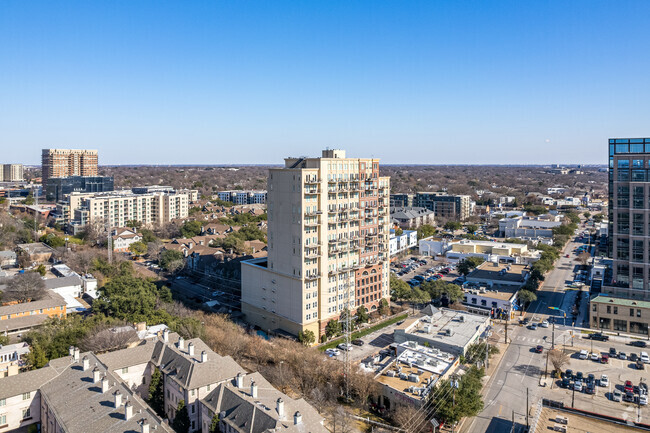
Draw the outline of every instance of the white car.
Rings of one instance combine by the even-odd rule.
[[[348,351],[352,350],[352,345],[347,343],[342,343],[338,345],[337,348],[341,350]]]
[[[588,358],[588,354],[587,350],[581,350],[579,353],[579,359],[586,360]]]
[[[549,322],[546,320],[545,320],[540,323],[540,327],[544,328],[548,328],[549,326]]]
[[[650,363],[650,357],[649,357],[647,352],[641,352],[640,355],[640,360],[644,363]]]
[[[591,357],[590,355],[592,361],[599,361],[600,356],[599,355],[598,353],[591,353]]]
[[[640,394],[638,397],[638,401],[640,405],[647,405],[648,403],[648,399],[647,395],[643,394]]]
[[[603,387],[607,387],[609,386],[609,382],[608,377],[606,374],[602,374],[600,379],[599,382],[600,386]]]
[[[340,351],[337,349],[331,348],[325,350],[325,354],[329,355],[330,356],[336,356],[340,355]]]

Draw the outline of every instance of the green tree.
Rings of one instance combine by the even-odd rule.
[[[220,432],[219,427],[219,421],[220,423],[219,414],[215,413],[212,418],[208,433],[218,433]]]
[[[171,425],[176,433],[188,433],[190,428],[190,422],[188,410],[184,400],[181,400],[177,407],[176,415]]]
[[[162,376],[160,370],[156,367],[152,374],[151,381],[149,387],[148,396],[147,401],[152,408],[159,416],[163,418],[165,417],[164,404],[164,386]]]
[[[341,324],[338,320],[334,319],[331,319],[327,324],[325,329],[325,333],[328,339],[329,338],[342,334],[342,328]]]
[[[451,384],[450,380],[442,380],[431,395],[428,397],[434,400],[438,408],[436,414],[438,418],[448,424],[455,424],[464,417],[468,417],[475,416],[483,410],[484,405],[480,391],[482,387],[482,379],[484,375],[484,370],[473,366],[457,381],[458,386],[455,392],[449,392]]]
[[[411,295],[409,299],[412,302],[418,304],[422,304],[427,303],[431,301],[431,297],[428,292],[417,287],[414,287],[411,292]]]
[[[142,242],[147,243],[154,242],[158,240],[158,239],[154,234],[152,230],[146,229],[141,229],[140,232],[142,235]]]
[[[469,224],[465,226],[465,230],[466,229],[468,233],[473,234],[477,231],[479,227],[475,224]]]
[[[454,221],[448,221],[443,226],[445,230],[454,231],[459,230],[461,227],[462,229],[462,224],[460,222]]]
[[[406,300],[410,299],[411,295],[411,287],[405,282],[401,280],[392,274],[391,273],[389,282],[390,284],[391,293],[393,300]]]
[[[421,289],[428,292],[432,299],[439,299],[444,296],[450,303],[454,303],[462,299],[464,295],[461,287],[455,284],[449,283],[443,280],[438,280],[434,281],[426,282],[421,285]]]
[[[184,238],[191,238],[200,235],[202,230],[202,224],[198,221],[194,220],[190,220],[185,222],[180,228],[181,234]]]
[[[420,239],[427,238],[434,235],[437,231],[434,226],[427,224],[425,224],[418,227],[417,232],[417,238]]]
[[[173,250],[164,250],[161,254],[159,259],[160,265],[165,271],[173,272],[183,267],[184,262],[184,258],[183,254],[179,251]]]
[[[518,297],[520,304],[524,307],[524,311],[530,304],[531,303],[537,300],[537,296],[534,292],[527,290],[523,290],[523,289],[518,292]]]
[[[308,347],[314,344],[316,340],[314,332],[310,330],[306,330],[304,331],[300,331],[298,335],[298,339],[303,345]]]
[[[399,228],[395,228],[394,231],[395,236],[401,236],[403,233],[403,229],[402,229],[398,227]]]
[[[60,237],[53,233],[49,233],[44,235],[39,238],[39,241],[44,243],[53,248],[55,248],[64,247],[66,243],[64,238]]]
[[[484,262],[484,259],[477,257],[467,257],[458,263],[457,268],[458,272],[463,275],[469,274],[473,269],[477,267]]]
[[[595,223],[601,223],[605,217],[604,216],[602,213],[598,213],[598,214],[593,215],[593,219]]]
[[[35,201],[35,200],[31,192],[30,192],[23,202],[26,205],[31,206],[29,205],[34,205]]]
[[[38,344],[31,345],[30,351],[26,357],[26,362],[28,366],[32,369],[38,369],[44,367],[49,361],[45,352],[43,348]]]
[[[135,255],[137,256],[141,256],[147,253],[147,244],[141,241],[137,241],[129,245],[129,251]]]
[[[357,312],[357,316],[356,320],[358,324],[367,323],[369,320],[369,315],[367,310],[365,306],[361,305],[363,306],[358,307]]]
[[[4,335],[5,334],[0,333],[0,346],[3,346],[9,344],[9,337]]]
[[[47,272],[46,267],[42,264],[40,264],[37,268],[36,266],[35,272],[39,273],[42,276],[40,277],[44,277],[45,276]]]
[[[379,303],[378,311],[381,316],[383,316],[387,315],[390,311],[389,305],[388,301],[384,298],[382,298]]]
[[[590,212],[587,211],[583,213],[583,216],[587,219],[588,219],[592,216]]]
[[[130,228],[134,228],[137,230],[141,228],[142,226],[142,222],[137,220],[130,220],[126,222],[126,226]]]
[[[524,207],[524,211],[531,214],[536,215],[536,216],[544,214],[548,211],[546,207],[542,205],[525,205]]]
[[[155,285],[150,281],[130,275],[123,275],[111,279],[105,286],[100,289],[100,297],[93,302],[93,312],[116,318],[133,322],[147,321],[152,316],[156,309],[157,289]]]

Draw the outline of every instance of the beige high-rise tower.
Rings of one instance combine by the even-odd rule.
[[[354,314],[361,304],[371,312],[377,308],[381,299],[389,297],[389,177],[379,177],[379,159],[346,158],[344,150],[325,150],[320,158],[285,158],[285,167],[270,170],[268,181],[268,257],[247,261],[242,264],[242,308],[246,321],[266,331],[285,332],[295,335],[307,329],[312,330],[317,337],[323,334],[328,321],[337,318],[346,307]]]
[[[42,183],[45,187],[48,178],[75,176],[97,176],[98,172],[98,154],[97,150],[61,149],[42,149]]]

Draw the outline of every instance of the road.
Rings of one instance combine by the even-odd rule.
[[[511,430],[513,413],[517,425],[514,431],[524,431],[528,392],[528,403],[536,403],[547,389],[539,386],[540,376],[544,373],[546,358],[543,354],[534,353],[533,347],[543,345],[545,351],[551,347],[552,328],[540,328],[536,331],[511,323],[509,327],[508,338],[511,343],[506,350],[495,373],[487,381],[484,391],[485,409],[476,417],[466,420],[461,431],[495,433]],[[569,242],[553,270],[547,275],[543,284],[537,292],[538,299],[529,307],[527,315],[536,322],[553,315],[558,319],[556,323],[563,323],[563,314],[547,307],[561,307],[564,298],[566,282],[572,281],[576,263],[574,254],[570,253],[579,243]],[[570,346],[571,342],[570,327],[556,326],[555,333],[555,345],[561,344],[566,340]],[[505,333],[503,326],[497,325],[494,329],[503,337]],[[596,347],[603,346],[603,350],[608,350],[607,343],[600,343]],[[564,257],[569,252],[570,258]],[[566,312],[569,319],[571,312]]]

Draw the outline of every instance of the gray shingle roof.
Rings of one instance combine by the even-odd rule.
[[[42,313],[37,315],[32,315],[8,319],[0,320],[0,331],[4,332],[5,330],[10,333],[19,330],[28,328],[32,328],[40,325],[51,317]],[[3,315],[0,311],[0,316]]]
[[[143,343],[137,346],[133,347],[97,355],[101,362],[106,365],[109,370],[114,371],[126,367],[144,364],[151,361],[155,345],[155,341],[149,341],[145,340]]]
[[[56,376],[56,372],[53,368],[47,367],[43,367],[43,368],[18,374],[0,379],[0,399],[8,398],[20,395],[27,392],[34,392],[36,391],[47,382]]]
[[[70,276],[66,277],[53,278],[44,280],[46,290],[47,289],[53,289],[65,287],[76,286],[81,286],[81,278],[78,276]]]
[[[0,307],[0,316],[11,314],[21,313],[36,310],[56,307],[60,306],[61,307],[67,305],[63,297],[54,292],[46,291],[46,294],[44,298],[40,300],[31,302],[8,305]]]
[[[139,420],[146,418],[151,427],[152,431],[173,432],[152,411],[145,402],[136,395],[116,376],[107,369],[94,354],[90,353],[80,354],[80,361],[85,356],[89,357],[90,368],[84,372],[81,366],[81,361],[69,365],[54,378],[41,387],[41,397],[55,415],[56,419],[67,433],[122,433],[140,431]],[[109,381],[109,391],[101,393],[101,383],[93,383],[93,375],[92,370],[96,366],[103,376],[105,374]],[[124,405],[128,400],[133,406],[133,416],[128,420],[124,420]],[[113,395],[118,390],[122,396],[122,404],[119,408],[115,408]],[[61,359],[67,359],[70,363],[71,357]]]

